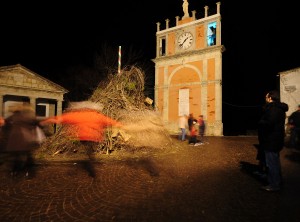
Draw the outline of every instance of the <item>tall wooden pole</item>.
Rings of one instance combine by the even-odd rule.
[[[121,46],[119,46],[118,57],[118,74],[122,73],[121,72]]]

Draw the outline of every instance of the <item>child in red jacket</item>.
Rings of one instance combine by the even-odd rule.
[[[198,122],[194,121],[193,120],[193,124],[190,129],[190,135],[189,142],[187,142],[191,145],[195,145],[197,142],[197,134],[196,123]]]

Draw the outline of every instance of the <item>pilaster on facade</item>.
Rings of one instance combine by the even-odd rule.
[[[61,100],[57,100],[57,107],[56,111],[57,115],[61,115],[62,113],[63,105],[62,107],[63,101]]]
[[[32,107],[35,113],[36,111],[36,97],[31,97],[33,96],[29,97],[30,103],[30,104]]]
[[[164,122],[168,122],[168,117],[169,111],[167,107],[169,107],[168,101],[169,101],[168,95],[169,93],[169,86],[168,84],[164,84],[163,93],[164,102],[163,109],[163,118]],[[164,70],[164,83],[168,83],[168,67],[165,67]]]

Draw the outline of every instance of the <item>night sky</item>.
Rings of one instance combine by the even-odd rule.
[[[83,1],[67,3],[52,1],[44,1],[37,3],[0,3],[0,22],[1,28],[0,51],[0,66],[20,64],[41,75],[54,81],[62,77],[67,70],[79,66],[94,67],[94,56],[99,46],[105,42],[116,48],[116,57],[119,44],[123,49],[130,46],[144,52],[144,59],[149,60],[155,58],[156,30],[156,21],[165,24],[165,19],[170,19],[171,23],[175,23],[175,16],[183,16],[182,5],[182,0],[153,0],[149,1],[133,0],[125,1]],[[278,87],[278,72],[300,67],[300,37],[297,30],[300,21],[295,3],[291,0],[281,1],[277,0],[269,1],[237,1],[221,0],[222,32],[222,43],[226,49],[223,55],[223,115],[224,131],[233,131],[238,134],[244,134],[246,129],[255,129],[264,100],[265,93]],[[196,18],[203,17],[204,6],[209,6],[210,10],[215,9],[217,0],[209,0],[203,1],[189,0],[189,11],[196,10]]]

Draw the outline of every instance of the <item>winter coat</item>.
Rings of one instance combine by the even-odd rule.
[[[2,129],[2,133],[3,133],[2,137],[3,141],[1,143],[3,150],[8,152],[15,151],[29,151],[37,147],[38,143],[36,142],[36,138],[35,129],[38,124],[38,120],[37,120],[33,111],[31,110],[25,109],[16,111],[10,116],[5,119],[5,123]]]
[[[288,106],[286,103],[278,102],[271,102],[266,105],[264,112],[258,124],[259,140],[261,148],[266,151],[277,152],[278,152],[283,149],[284,144],[285,130],[285,125],[286,113],[288,110]]]
[[[188,120],[188,128],[190,131],[193,125],[193,122],[197,122],[197,118],[196,120],[192,115],[189,115]]]
[[[197,135],[197,130],[195,124],[191,127],[190,134],[191,137],[196,137]]]
[[[288,123],[294,127],[299,128],[300,128],[300,110],[296,110],[298,111],[293,112],[290,116],[288,120]]]
[[[183,129],[187,128],[187,120],[185,116],[180,116],[179,121],[179,128],[185,128]]]
[[[199,127],[199,135],[203,135],[205,131],[205,122],[201,117],[198,121]]]

